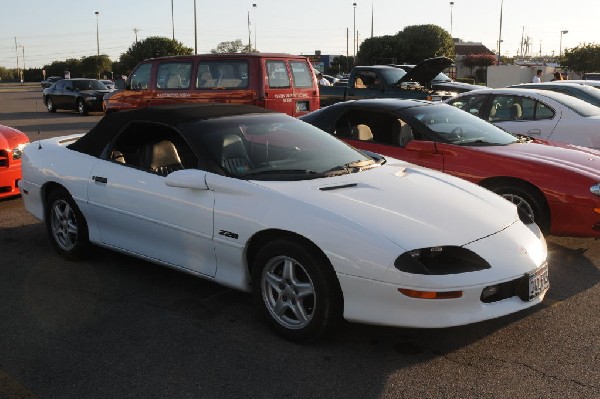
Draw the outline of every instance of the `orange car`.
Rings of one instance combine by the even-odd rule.
[[[18,130],[2,125],[0,125],[0,199],[12,196],[16,196],[20,194],[18,187],[18,182],[21,178],[21,157],[23,148],[29,143],[29,139],[26,134]]]

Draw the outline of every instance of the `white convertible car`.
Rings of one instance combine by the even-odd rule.
[[[519,214],[515,206],[501,197],[469,182],[415,165],[359,151],[316,128],[289,116],[250,106],[213,104],[165,106],[107,114],[88,134],[53,138],[32,143],[24,149],[21,189],[26,209],[45,223],[54,247],[69,259],[84,256],[91,243],[182,270],[240,290],[252,291],[257,305],[271,327],[286,338],[298,341],[312,341],[333,330],[341,319],[372,324],[414,327],[444,327],[462,325],[513,313],[540,303],[549,287],[546,244],[536,225]]]

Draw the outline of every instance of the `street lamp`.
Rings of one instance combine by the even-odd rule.
[[[98,22],[99,16],[99,12],[97,11],[95,11],[97,26],[97,56],[99,56],[99,26]]]
[[[196,0],[194,0],[194,30],[195,48],[195,54],[198,54],[197,47],[197,21],[196,4]]]
[[[559,56],[559,62],[562,55],[562,40],[563,34],[567,34],[568,32],[568,30],[561,30],[560,35],[560,39]]]
[[[357,4],[355,1],[353,4],[354,12],[354,16],[353,35],[353,56],[355,60],[356,54],[356,10]]]
[[[174,11],[173,0],[171,0],[171,4],[172,18],[172,37],[173,41],[175,40],[174,31]]]
[[[454,2],[452,1],[448,4],[450,4],[451,12],[451,35],[452,37],[453,27],[453,8]]]
[[[257,4],[255,3],[252,4],[253,9],[254,25],[254,48],[256,52],[257,50],[257,27],[256,14]]]

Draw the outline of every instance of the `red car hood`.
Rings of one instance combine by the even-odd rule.
[[[20,131],[10,127],[2,125],[0,125],[0,148],[9,150],[15,148],[19,144],[30,142],[26,134]]]
[[[595,177],[600,181],[600,151],[588,148],[582,147],[542,142],[532,142],[528,143],[516,143],[504,146],[476,147],[480,150],[484,152],[497,154],[501,156],[549,165],[568,169]]]

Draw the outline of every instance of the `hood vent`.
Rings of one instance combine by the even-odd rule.
[[[345,184],[341,185],[324,187],[319,188],[320,191],[328,191],[340,189],[345,188],[355,187],[358,185],[355,183],[348,183],[350,184]]]

